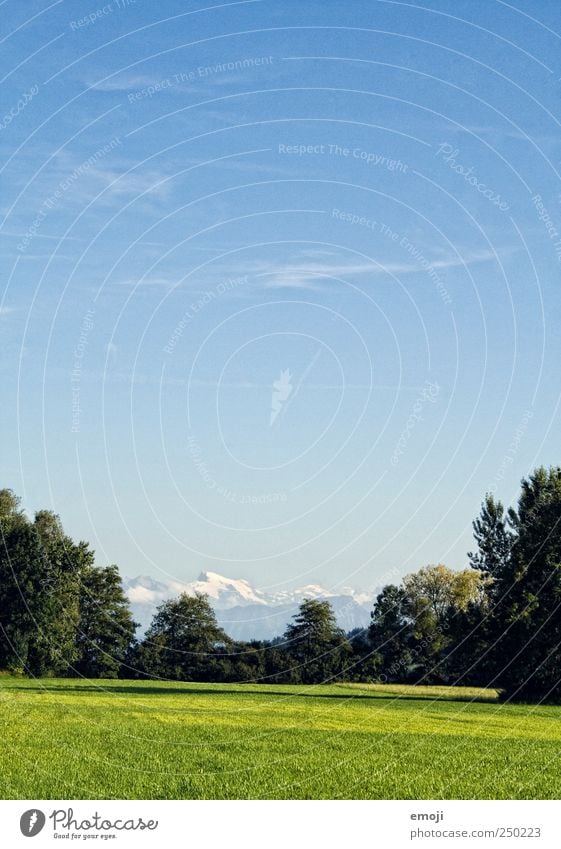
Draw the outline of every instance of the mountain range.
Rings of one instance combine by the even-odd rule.
[[[159,604],[182,593],[190,595],[201,593],[206,595],[215,611],[219,625],[233,638],[238,640],[269,639],[280,636],[304,599],[309,598],[329,600],[334,610],[339,626],[346,631],[367,626],[370,620],[370,613],[377,592],[361,592],[346,586],[334,591],[313,583],[293,590],[279,590],[272,593],[257,589],[244,579],[231,579],[214,572],[207,571],[200,574],[197,580],[187,583],[174,580],[157,580],[148,576],[141,576],[123,581],[134,618],[139,624],[140,635],[146,631]]]

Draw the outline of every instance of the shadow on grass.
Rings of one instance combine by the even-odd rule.
[[[40,686],[15,685],[8,689],[17,691],[41,693],[69,693],[89,695],[93,692],[97,693],[123,695],[176,696],[196,695],[209,697],[226,695],[274,697],[316,699],[375,701],[385,700],[394,701],[472,702],[490,704],[498,704],[497,698],[490,696],[447,695],[379,693],[364,693],[349,691],[338,693],[329,693],[321,692],[318,685],[304,685],[302,686],[319,688],[307,692],[298,692],[282,690],[264,690],[259,687],[233,684],[234,690],[228,685],[211,686],[202,688],[188,682],[178,682],[177,686],[130,685],[114,684],[97,684],[93,681],[89,681],[82,686],[59,684],[55,685],[47,683]],[[241,685],[245,689],[236,689]]]

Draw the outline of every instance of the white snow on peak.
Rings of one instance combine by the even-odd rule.
[[[187,582],[164,578],[157,580],[149,576],[141,576],[124,581],[124,587],[130,602],[134,617],[141,625],[143,629],[147,627],[158,605],[183,593],[192,596],[199,593],[207,596],[217,614],[218,619],[229,634],[235,628],[236,638],[256,638],[275,636],[283,631],[284,625],[296,611],[304,599],[330,599],[342,626],[349,630],[356,625],[363,627],[368,620],[375,593],[360,592],[348,587],[327,589],[318,584],[310,584],[294,589],[266,591],[254,588],[246,579],[231,579],[212,571],[203,571],[195,581]],[[271,629],[271,633],[264,633],[263,615],[266,609],[278,609],[273,618],[275,622],[269,622],[270,615],[265,624]]]
[[[159,603],[163,600],[184,593],[191,595],[200,593],[208,596],[216,609],[227,609],[231,607],[255,604],[271,606],[298,603],[307,598],[315,599],[348,596],[360,604],[366,604],[373,600],[374,594],[366,592],[360,592],[348,587],[329,590],[318,584],[309,584],[295,589],[266,592],[255,588],[245,579],[232,579],[211,571],[203,571],[196,580],[191,582],[183,582],[176,580],[159,581],[147,576],[141,576],[124,582],[129,600],[135,603]]]
[[[126,591],[131,603],[156,605],[169,598],[184,593],[191,596],[200,593],[208,596],[216,609],[223,609],[250,604],[258,604],[265,605],[269,603],[265,595],[251,586],[247,580],[241,579],[231,579],[211,571],[201,572],[197,580],[190,582],[183,582],[176,580],[159,581],[147,576],[140,576],[125,582]]]

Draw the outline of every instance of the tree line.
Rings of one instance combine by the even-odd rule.
[[[152,678],[181,681],[315,683],[338,681],[444,684],[496,687],[513,700],[558,700],[561,695],[561,467],[539,468],[522,481],[518,503],[508,509],[488,494],[473,525],[476,547],[468,555],[469,567],[457,572],[441,564],[427,566],[382,589],[374,604],[369,627],[346,633],[339,628],[328,600],[306,599],[282,636],[270,641],[235,642],[219,626],[207,597],[182,595],[159,606],[146,634],[139,640],[117,566],[99,567],[87,542],[75,543],[64,531],[59,518],[49,511],[38,511],[31,521],[20,508],[19,499],[9,490],[0,490],[0,669],[36,676],[63,676]]]

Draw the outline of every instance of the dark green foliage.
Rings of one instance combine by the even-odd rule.
[[[319,683],[333,680],[337,676],[344,677],[346,666],[350,664],[351,646],[344,633],[337,625],[334,613],[329,602],[309,599],[302,602],[292,624],[288,626],[285,632],[285,650],[290,660],[290,669],[288,673],[292,681],[306,683]]]
[[[352,656],[347,668],[345,676],[345,681],[362,682],[380,682],[380,676],[383,660],[381,653],[376,650],[376,638],[371,639],[371,628],[357,628],[346,634],[352,651]]]
[[[470,603],[467,609],[455,612],[450,618],[447,631],[448,641],[438,668],[443,683],[464,686],[490,686],[493,678],[489,656],[488,607],[487,600],[477,603]]]
[[[23,512],[20,508],[20,499],[9,489],[2,489],[0,492],[0,529],[2,537],[6,535],[16,524],[25,524],[27,521]]]
[[[206,596],[198,594],[192,597],[184,593],[177,598],[164,602],[158,609],[142,643],[137,652],[137,661],[140,671],[153,676],[174,680],[195,681],[223,680],[225,662],[228,658],[223,650],[231,646],[231,641],[217,624],[215,614]]]
[[[20,509],[19,500],[10,490],[0,490],[0,668],[35,675],[79,675],[89,677],[150,677],[182,681],[316,684],[335,680],[389,683],[436,683],[499,687],[507,699],[558,701],[561,697],[561,468],[538,469],[523,484],[516,509],[506,510],[488,494],[473,525],[477,550],[468,556],[472,568],[454,572],[443,565],[427,566],[405,577],[401,585],[386,585],[376,599],[369,628],[345,635],[338,626],[330,602],[306,599],[283,636],[271,641],[233,642],[219,626],[207,597],[182,595],[161,605],[143,641],[135,644],[133,623],[116,565],[102,569],[94,565],[94,554],[84,542],[76,543],[65,534],[57,515],[41,510],[31,522]]]
[[[77,570],[86,552],[83,546],[76,546],[64,535],[58,518],[47,511],[40,511],[31,524],[17,509],[17,504],[13,502],[15,509],[3,515],[3,525],[6,529],[0,551],[0,602],[2,637],[0,649],[0,668],[27,670],[32,675],[63,674],[76,657],[75,632],[77,621],[79,576]]]
[[[498,685],[504,688],[509,697],[520,699],[560,699],[561,692],[561,468],[538,468],[528,479],[523,481],[516,512],[512,512],[511,521],[515,534],[509,559],[497,575],[494,585],[490,652]]]
[[[28,658],[38,631],[43,627],[46,594],[45,585],[48,574],[41,547],[35,529],[28,523],[20,526],[8,524],[0,554],[0,601],[1,619],[0,668],[25,671],[28,667]]]
[[[369,637],[372,651],[378,659],[378,670],[375,680],[385,683],[450,683],[458,672],[456,660],[462,656],[466,662],[469,658],[461,654],[460,645],[468,625],[468,620],[481,605],[485,596],[485,580],[479,572],[472,570],[454,571],[441,564],[425,567],[405,577],[401,586],[389,585],[379,594],[372,615]]]
[[[42,615],[31,641],[27,664],[30,672],[35,675],[56,674],[67,674],[78,656],[76,637],[79,615],[80,582],[83,570],[93,565],[94,555],[85,542],[75,544],[71,538],[65,535],[59,517],[48,511],[41,511],[36,514],[33,525],[41,551],[43,566],[43,580],[41,592]],[[32,595],[26,594],[28,600]]]
[[[76,543],[65,534],[58,516],[49,511],[38,511],[32,523],[19,508],[19,501],[10,490],[1,490],[0,495],[0,523],[2,534],[0,549],[0,668],[24,672],[34,676],[83,674],[95,676],[116,674],[132,638],[134,630],[116,566],[103,571],[94,565],[94,554],[85,542]]]
[[[86,677],[96,677],[111,678],[118,677],[134,637],[136,626],[129,609],[117,566],[112,565],[103,569],[91,566],[83,570],[81,576],[78,632],[77,637],[78,657],[75,664],[76,672]]]
[[[413,617],[409,598],[404,588],[393,585],[387,585],[378,596],[371,614],[371,623],[368,634],[372,650],[378,659],[380,671],[378,677],[381,682],[387,683],[408,681],[413,665]]]
[[[480,515],[473,523],[474,537],[478,547],[475,553],[467,553],[472,568],[480,570],[487,578],[500,575],[508,564],[515,536],[512,530],[512,526],[515,522],[515,515],[511,510],[509,515],[505,515],[504,507],[501,503],[495,501],[493,495],[488,494],[482,506]]]

